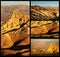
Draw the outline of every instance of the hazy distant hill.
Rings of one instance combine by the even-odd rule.
[[[1,21],[4,22],[5,22],[9,19],[10,19],[11,16],[13,11],[16,10],[22,13],[22,14],[29,15],[29,6],[21,5],[13,5],[11,6],[1,6]]]
[[[36,50],[36,49],[47,49],[49,45],[49,43],[47,44],[47,42],[40,42],[40,41],[37,41],[37,42],[31,42],[31,50]],[[47,44],[47,45],[46,44]]]

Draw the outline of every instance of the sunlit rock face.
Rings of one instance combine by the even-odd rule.
[[[59,48],[57,44],[53,42],[51,42],[46,52],[47,53],[59,53]]]
[[[31,21],[31,37],[36,37],[34,36],[39,37],[50,37],[59,38],[59,21],[54,21],[56,22],[50,21]]]
[[[7,21],[9,22],[6,22],[6,23],[2,25],[1,30],[2,28],[2,33],[4,33],[8,31],[13,29],[17,29],[21,27],[19,26],[23,23],[24,23],[29,20],[29,16],[25,15],[22,14],[16,11],[13,11],[12,17]]]
[[[30,31],[30,28],[29,27],[30,25],[29,24],[31,23],[29,22],[30,17],[28,15],[25,15],[21,13],[18,11],[15,10],[15,11],[13,11],[11,18],[7,22],[2,24],[2,26],[1,26],[1,31],[2,33],[1,33],[1,47],[2,49],[6,49],[6,48],[13,48],[11,51],[10,49],[7,50],[1,50],[2,52],[4,52],[2,55],[17,54],[17,53],[21,52],[22,54],[20,55],[29,56],[30,52],[29,52],[30,37],[29,37],[30,35],[29,34],[31,33],[29,31]],[[16,48],[17,51],[14,51],[14,48]],[[25,52],[25,51],[28,51],[28,52]],[[22,53],[22,52],[25,52],[25,53]],[[22,48],[20,46],[22,46]],[[20,43],[20,42],[22,42]],[[18,47],[19,46],[19,48]],[[18,50],[18,49],[20,49]],[[25,47],[25,48],[24,48]],[[18,49],[17,49],[18,48]],[[22,48],[23,48],[23,49]],[[22,49],[22,50],[21,49]]]

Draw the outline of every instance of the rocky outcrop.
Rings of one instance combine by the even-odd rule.
[[[59,53],[59,49],[58,45],[54,42],[51,42],[46,52],[47,53]]]
[[[15,12],[14,10],[11,17],[5,24],[4,22],[1,26],[1,48],[2,50],[1,51],[2,55],[6,56],[11,54],[12,55],[16,55],[17,54],[18,55],[29,56],[30,52],[29,51],[30,43],[30,39],[29,35],[30,36],[29,34],[30,32],[29,33],[30,29],[29,25],[30,27],[29,22],[30,19],[28,15],[25,15],[21,13],[20,12],[15,10]],[[3,53],[2,54],[2,52],[3,52]],[[19,55],[19,53],[20,53],[20,54]]]
[[[53,21],[55,22],[51,21],[31,21],[31,35],[32,39],[34,37],[40,37],[45,38],[43,37],[50,38],[48,37],[52,38],[50,37],[55,38],[59,38],[59,21]]]
[[[29,19],[29,16],[25,15],[22,14],[16,11],[13,11],[12,17],[4,24],[3,24],[1,28],[2,34],[4,34],[4,33],[15,29],[19,29],[22,25],[23,26],[26,24],[24,23],[28,23]],[[24,24],[24,25],[23,25],[23,24]]]

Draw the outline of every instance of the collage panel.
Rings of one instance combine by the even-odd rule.
[[[31,1],[31,20],[36,21],[43,21],[47,20],[45,21],[51,20],[56,21],[54,20],[59,20],[58,16],[59,18],[59,1]]]
[[[31,56],[59,56],[59,39],[31,39]]]
[[[31,1],[31,38],[59,38],[59,1]]]
[[[1,1],[1,56],[16,56],[14,55],[21,56],[30,56],[30,5],[29,1]]]

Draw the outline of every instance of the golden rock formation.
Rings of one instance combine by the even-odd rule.
[[[47,50],[46,49],[46,53],[52,53],[50,54],[54,53],[52,54],[57,53],[59,53],[59,48],[56,44],[52,42],[52,44],[51,42]]]
[[[15,47],[14,45],[16,42],[18,42],[18,41],[23,41],[21,43],[18,43],[18,45],[15,45],[20,47],[20,46],[23,46],[24,47],[24,46],[27,46],[27,47],[23,48],[23,51],[20,50],[14,51],[14,50],[10,50],[8,49],[8,50],[2,50],[2,52],[4,52],[3,55],[16,54],[20,52],[28,51],[29,50],[29,48],[27,48],[30,43],[30,40],[29,40],[30,38],[29,38],[29,31],[30,31],[29,28],[30,25],[29,24],[30,22],[29,22],[29,16],[28,15],[25,15],[17,11],[13,11],[13,13],[10,19],[5,23],[2,24],[2,26],[1,26],[1,31],[2,33],[1,33],[1,47],[2,49],[11,48],[13,46]],[[30,54],[29,52],[22,53],[22,55],[24,55],[25,56],[26,55],[26,56]],[[20,48],[21,49],[21,48]],[[26,49],[25,49],[26,48]],[[26,49],[27,49],[27,50]]]
[[[41,37],[45,37],[49,36],[47,37],[54,36],[52,37],[58,38],[60,36],[58,35],[59,33],[58,34],[54,32],[59,32],[59,21],[54,21],[56,22],[50,21],[31,21],[31,36],[32,34],[34,38],[34,35],[37,35],[37,38],[39,34]],[[55,33],[56,34],[51,34],[51,33]]]
[[[22,14],[16,11],[13,11],[13,13],[11,19],[10,18],[8,22],[7,22],[3,25],[2,25],[1,29],[2,33],[8,32],[10,30],[21,28],[20,27],[21,24],[27,22],[25,21],[29,20],[29,16],[25,15]]]

